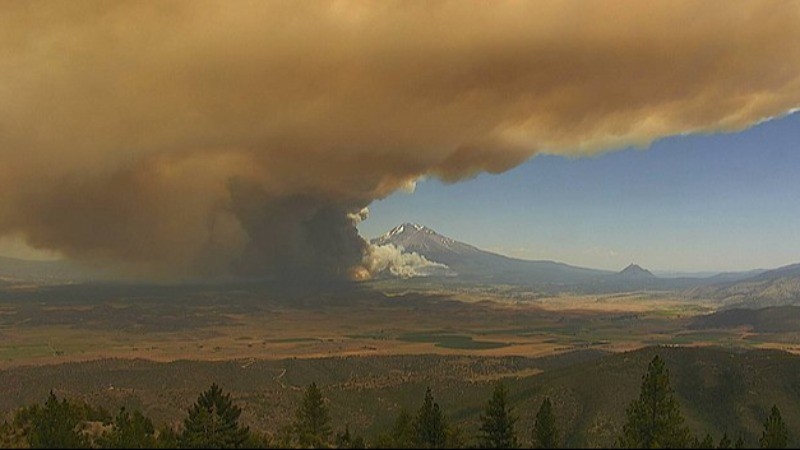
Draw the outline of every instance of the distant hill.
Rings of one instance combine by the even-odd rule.
[[[638,265],[634,264],[631,264],[617,274],[618,277],[630,279],[652,279],[657,277],[653,273],[645,269]]]
[[[714,283],[692,289],[689,293],[691,297],[714,299],[722,301],[731,306],[758,307],[788,305],[800,305],[800,264],[793,264],[775,269],[766,271],[744,279],[732,281]]]
[[[751,281],[772,281],[780,279],[792,278],[796,278],[800,277],[800,263],[797,263],[769,270],[750,278]]]
[[[578,267],[552,261],[535,261],[512,258],[483,250],[440,234],[425,226],[412,223],[403,223],[381,236],[372,240],[373,244],[379,245],[392,244],[411,252],[416,252],[432,261],[445,264],[458,274],[458,278],[484,282],[520,284],[543,283],[582,283],[600,280],[614,274],[614,272]]]
[[[736,308],[719,311],[711,314],[695,317],[689,327],[693,329],[706,329],[747,327],[756,332],[765,333],[771,333],[800,332],[800,306],[780,306],[756,309]]]
[[[768,270],[762,269],[755,269],[753,270],[737,272],[725,272],[717,274],[707,278],[708,281],[716,283],[725,282],[732,282],[739,281],[754,277],[758,275],[762,274]]]
[[[411,223],[404,223],[371,241],[372,244],[382,245],[391,244],[425,256],[428,260],[445,264],[458,275],[447,277],[447,283],[478,283],[487,284],[534,285],[541,289],[558,291],[567,290],[587,293],[632,291],[637,290],[682,290],[708,283],[707,278],[687,277],[660,278],[640,266],[633,264],[618,272],[580,267],[547,260],[526,260],[508,257],[480,249],[474,246],[443,235],[423,225]],[[405,282],[418,282],[412,279]]]

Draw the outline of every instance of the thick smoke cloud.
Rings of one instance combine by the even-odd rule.
[[[431,261],[416,252],[405,252],[403,248],[392,244],[378,245],[372,244],[367,250],[363,262],[363,271],[354,273],[355,278],[364,278],[376,274],[389,274],[396,277],[402,278],[423,277],[435,274],[442,275],[448,275],[453,273],[446,265]]]
[[[57,251],[71,258],[147,274],[186,276],[226,274],[343,277],[356,270],[368,247],[356,233],[354,216],[371,202],[428,174],[452,182],[482,171],[502,172],[541,152],[580,156],[683,133],[735,131],[800,106],[800,5],[789,1],[677,1],[661,2],[297,2],[225,1],[129,2],[125,1],[5,2],[0,5],[0,235],[21,235],[34,247]]]

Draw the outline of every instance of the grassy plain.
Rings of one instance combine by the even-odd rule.
[[[198,287],[185,288],[159,287],[130,289],[124,286],[47,287],[0,293],[0,368],[110,358],[142,358],[156,361],[201,360],[309,358],[354,355],[406,355],[421,354],[537,357],[588,348],[612,352],[630,350],[656,344],[778,348],[797,352],[797,340],[777,334],[759,333],[743,328],[712,330],[688,330],[687,325],[695,316],[715,311],[715,303],[685,299],[672,292],[646,292],[594,295],[564,294],[549,295],[504,287],[448,290],[441,287],[414,292],[377,284],[381,291],[369,286],[317,294],[274,292],[271,288],[257,285],[225,289]]]
[[[343,288],[293,291],[255,284],[230,286],[45,286],[0,290],[0,412],[10,413],[16,407],[41,401],[51,388],[64,396],[80,397],[113,410],[120,406],[142,409],[159,422],[179,423],[194,397],[214,380],[230,390],[245,409],[243,419],[255,428],[273,432],[285,425],[305,385],[316,380],[330,399],[337,428],[347,424],[371,437],[388,428],[400,409],[415,409],[428,385],[457,424],[472,430],[493,382],[501,379],[509,385],[523,422],[528,424],[543,394],[555,399],[569,445],[611,445],[626,402],[634,397],[654,344],[663,346],[677,377],[677,390],[687,408],[687,419],[696,430],[727,431],[756,436],[761,416],[773,402],[796,397],[798,359],[787,359],[787,367],[773,365],[777,353],[759,349],[780,349],[800,353],[797,331],[769,332],[745,326],[697,328],[697,317],[718,310],[715,302],[684,298],[675,292],[646,292],[597,295],[535,292],[508,286],[451,287],[430,285],[412,291],[398,284],[374,283]],[[736,417],[723,416],[726,410],[708,410],[709,404],[739,409]],[[787,415],[800,421],[800,410],[789,405]],[[754,366],[754,375],[741,368],[742,364]],[[752,377],[746,386],[737,380]]]

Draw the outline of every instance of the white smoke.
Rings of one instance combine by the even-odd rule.
[[[392,244],[378,245],[373,244],[368,247],[366,254],[364,258],[363,266],[369,273],[373,277],[378,275],[385,274],[405,279],[414,277],[429,276],[435,273],[442,273],[449,270],[447,265],[431,261],[416,252],[404,252],[403,247],[398,247]]]

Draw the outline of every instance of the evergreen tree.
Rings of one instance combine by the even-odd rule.
[[[374,447],[379,448],[397,448],[399,449],[414,448],[415,442],[415,432],[413,422],[413,417],[404,409],[402,409],[395,420],[390,432],[382,434],[376,439]]]
[[[644,375],[639,399],[631,403],[626,412],[627,420],[623,427],[623,433],[620,439],[620,446],[631,448],[685,448],[690,442],[689,432],[683,425],[684,419],[681,414],[679,405],[673,394],[669,380],[669,373],[660,357],[656,355],[649,365],[647,373]]]
[[[786,448],[788,441],[788,430],[786,425],[783,421],[779,410],[776,405],[773,405],[770,415],[764,424],[764,428],[760,442],[761,448],[775,449]]]
[[[545,398],[540,407],[535,419],[532,437],[533,443],[535,448],[550,449],[558,447],[559,435],[555,422],[555,417],[552,408],[552,404],[549,398]]]
[[[30,428],[28,434],[28,442],[31,448],[88,448],[88,441],[78,428],[82,421],[81,413],[65,399],[59,401],[52,390],[43,407],[30,408]]]
[[[248,437],[247,441],[243,444],[243,448],[252,449],[262,449],[275,448],[269,436],[263,433],[257,432],[251,430]],[[279,445],[277,448],[281,448]]]
[[[429,386],[426,391],[424,402],[414,419],[413,425],[415,437],[415,445],[427,448],[444,448],[447,444],[447,421],[441,410],[439,405],[434,400]]]
[[[737,449],[743,449],[745,446],[743,437],[740,435],[734,445],[734,448]]]
[[[718,450],[719,449],[730,449],[731,447],[731,442],[726,432],[725,432],[717,445]]]
[[[365,448],[365,444],[363,438],[359,436],[354,436],[350,433],[349,426],[346,426],[344,431],[336,434],[335,440],[335,444],[336,448],[353,449],[360,449]]]
[[[0,448],[23,448],[27,446],[26,435],[13,424],[5,421],[0,426]]]
[[[328,446],[331,435],[330,416],[321,392],[314,382],[306,390],[301,404],[296,413],[296,417],[294,425],[294,430],[300,444],[304,447],[311,447],[318,448]]]
[[[108,448],[151,448],[156,445],[155,436],[155,430],[151,420],[138,411],[135,411],[132,416],[123,406],[117,415],[114,419],[111,430],[104,433],[101,437],[100,441],[103,447]]]
[[[455,425],[448,424],[445,433],[445,447],[450,448],[464,448],[468,447],[468,439],[462,427]]]
[[[271,444],[276,448],[289,448],[296,445],[295,435],[295,431],[294,422],[290,423],[292,424],[285,425],[279,428],[277,432],[273,437]]]
[[[349,425],[346,425],[345,430],[342,432],[336,434],[335,439],[335,444],[337,448],[349,448],[349,446],[352,441],[352,437],[349,429]]]
[[[180,437],[173,428],[167,425],[165,425],[159,428],[155,436],[154,443],[154,448],[167,449],[171,449],[178,448],[180,441]]]
[[[79,402],[77,403],[71,402],[72,406],[84,421],[101,422],[106,425],[112,425],[114,417],[103,407],[95,407],[85,402]]]
[[[197,401],[188,411],[189,415],[184,422],[184,430],[179,439],[179,447],[184,448],[240,448],[248,440],[249,428],[239,426],[238,419],[242,410],[231,401],[230,394],[223,394],[219,386],[215,382],[210,388],[199,396]]]
[[[0,426],[0,447],[7,448],[11,447],[14,441],[13,437],[14,435],[12,426],[5,420]]]
[[[698,441],[695,446],[696,448],[703,449],[713,449],[714,447],[713,437],[708,433],[707,433],[702,441]]]
[[[415,441],[415,437],[414,420],[411,414],[405,410],[401,410],[394,424],[392,431],[392,437],[397,448],[412,448]]]
[[[517,419],[513,415],[507,400],[507,391],[505,387],[502,383],[498,383],[493,392],[492,397],[489,401],[481,418],[482,423],[480,428],[481,434],[480,446],[483,448],[513,448],[517,447],[517,440],[514,428],[515,423]]]

